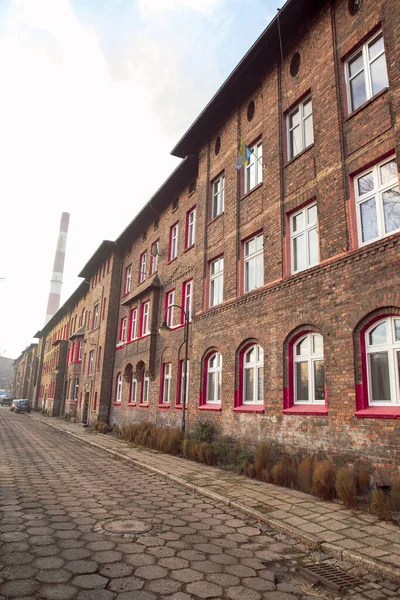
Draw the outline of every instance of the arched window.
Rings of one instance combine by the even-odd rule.
[[[207,376],[206,403],[217,404],[221,403],[222,372],[222,357],[220,353],[214,352],[209,357],[206,362]]]
[[[399,388],[400,382],[400,316],[386,317],[379,322],[375,322],[365,333],[365,343],[367,362],[368,394],[369,405],[374,406],[378,406],[400,404],[400,392]]]
[[[299,339],[294,346],[293,359],[294,363],[293,367],[294,373],[294,404],[307,404],[311,403],[322,404],[325,402],[324,384],[324,368],[323,339],[321,335],[311,332]]]
[[[115,402],[120,403],[122,399],[122,373],[120,373],[117,375],[116,382],[116,393]]]
[[[264,352],[260,345],[256,344],[253,344],[245,350],[243,358],[243,373],[242,400],[243,404],[259,404],[263,403],[263,380]]]

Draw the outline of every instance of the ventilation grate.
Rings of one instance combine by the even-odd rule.
[[[350,575],[336,567],[322,563],[315,565],[309,565],[305,567],[300,567],[300,572],[306,577],[314,581],[318,581],[328,587],[337,591],[340,591],[341,589],[359,585],[362,583],[359,579],[351,575]]]

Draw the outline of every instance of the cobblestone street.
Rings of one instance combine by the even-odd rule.
[[[151,600],[161,598],[184,600],[191,598],[219,598],[247,600],[311,600],[341,598],[375,600],[400,597],[398,585],[349,564],[339,563],[269,528],[246,515],[193,493],[164,478],[117,460],[98,450],[93,449],[25,415],[16,415],[0,408],[0,516],[0,598],[30,598],[96,600]],[[313,585],[297,572],[301,564],[322,561],[337,565],[360,578],[360,584],[342,593]],[[138,529],[137,534],[123,535],[124,527]]]

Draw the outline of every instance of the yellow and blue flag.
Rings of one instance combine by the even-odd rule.
[[[240,145],[236,161],[236,167],[238,170],[243,166],[244,166],[248,165],[250,158],[252,154],[252,150],[245,144],[244,140],[240,137],[239,136],[240,144]]]

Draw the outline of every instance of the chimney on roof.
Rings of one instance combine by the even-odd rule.
[[[70,214],[63,212],[61,216],[60,227],[54,262],[47,308],[45,323],[46,324],[58,310],[60,305],[60,300],[66,248],[67,237]]]

